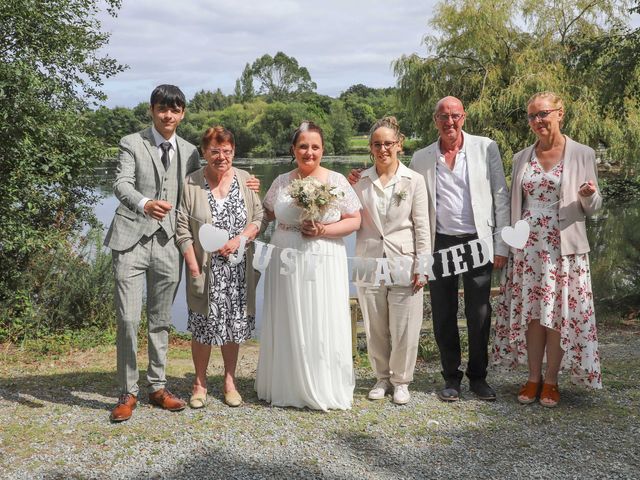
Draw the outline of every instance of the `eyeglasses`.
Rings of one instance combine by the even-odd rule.
[[[435,118],[440,121],[444,122],[450,119],[454,122],[457,122],[464,117],[465,113],[458,113],[450,114],[440,113],[435,115]]]
[[[219,157],[224,156],[225,158],[229,158],[234,155],[232,154],[235,152],[231,149],[227,149],[223,150],[221,149],[217,149],[213,148],[215,149],[210,149],[209,152],[213,157]]]
[[[391,149],[391,148],[397,144],[398,144],[398,141],[393,141],[395,142],[389,141],[385,141],[387,142],[381,143],[376,142],[372,144],[372,147],[376,150],[380,150],[384,147],[387,150]]]
[[[527,114],[527,119],[529,122],[533,122],[537,119],[544,119],[550,115],[553,112],[561,110],[561,108],[555,108],[557,109],[543,110],[533,114]]]

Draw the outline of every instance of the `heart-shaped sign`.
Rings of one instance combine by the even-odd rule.
[[[208,252],[213,252],[221,248],[230,239],[227,231],[219,229],[210,224],[204,224],[200,227],[198,235],[200,242],[204,250]]]
[[[504,227],[501,232],[502,239],[510,246],[518,249],[522,249],[528,240],[530,229],[528,222],[524,220],[520,220],[515,223],[514,227],[508,226]]]

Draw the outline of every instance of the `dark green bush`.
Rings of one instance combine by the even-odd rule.
[[[90,231],[88,235],[79,238],[76,243],[63,239],[53,248],[38,252],[31,256],[27,269],[21,275],[14,295],[0,302],[0,342],[7,341],[18,342],[28,338],[33,339],[49,335],[85,329],[95,329],[105,332],[115,330],[115,315],[113,299],[113,278],[111,268],[111,255],[102,249],[102,232],[97,228]]]

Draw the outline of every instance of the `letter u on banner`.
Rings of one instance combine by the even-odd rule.
[[[254,241],[255,245],[255,250],[252,264],[254,269],[264,273],[270,261],[275,246],[271,244],[267,244],[257,240]],[[263,250],[265,246],[267,247],[265,252],[263,255]]]
[[[235,265],[239,264],[242,260],[244,256],[246,245],[248,239],[245,235],[240,235],[240,244],[236,254],[229,255],[228,259],[231,264]]]

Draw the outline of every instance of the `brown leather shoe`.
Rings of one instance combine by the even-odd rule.
[[[183,410],[186,406],[186,402],[185,402],[173,394],[167,389],[165,388],[149,394],[149,403],[153,405],[157,406],[170,411],[178,411]]]
[[[131,394],[122,394],[119,398],[118,402],[111,412],[110,417],[111,422],[120,422],[125,421],[131,418],[133,410],[135,409],[137,403],[137,399],[135,395]]]

